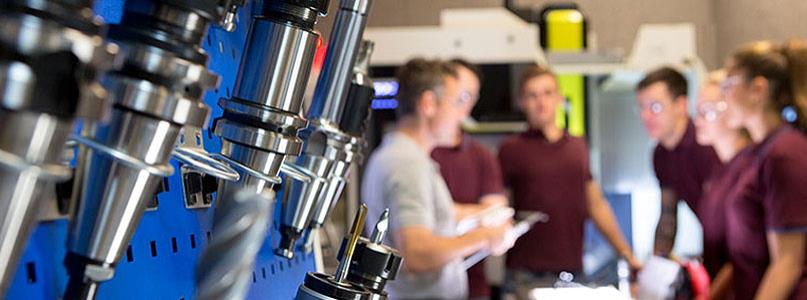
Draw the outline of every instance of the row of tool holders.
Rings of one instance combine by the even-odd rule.
[[[0,211],[0,299],[385,299],[384,284],[395,276],[402,260],[394,250],[381,244],[388,220],[381,218],[370,238],[362,238],[365,208],[361,207],[339,256],[340,264],[335,276],[315,272],[314,238],[345,189],[351,165],[362,158],[364,128],[375,92],[367,71],[374,43],[362,40],[371,0],[341,0],[332,13],[326,0],[0,0]],[[306,102],[306,91],[318,51],[326,51],[312,97]],[[336,18],[325,47],[317,29],[319,20],[330,12]]]

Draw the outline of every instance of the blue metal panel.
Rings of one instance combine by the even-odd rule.
[[[607,285],[612,284],[616,285],[618,278],[616,271],[616,264],[619,256],[601,233],[596,228],[594,224],[590,220],[586,222],[584,240],[584,269],[587,281],[601,285]],[[619,225],[619,228],[629,245],[632,245],[632,220],[631,222],[632,200],[630,194],[611,193],[605,192],[604,195],[608,201]]]
[[[32,235],[26,250],[22,257],[12,284],[7,294],[7,299],[24,299],[28,300],[45,299],[56,299],[60,296],[67,282],[67,274],[62,265],[62,261],[66,252],[65,244],[66,240],[67,222],[63,221],[43,222],[37,227]]]
[[[192,299],[194,294],[194,269],[198,258],[207,243],[212,221],[213,209],[185,209],[179,172],[173,176],[168,178],[168,190],[158,196],[159,205],[157,210],[146,212],[130,244],[130,248],[118,264],[115,278],[101,285],[98,299]],[[66,285],[67,277],[62,262],[65,254],[67,221],[42,222],[35,231],[21,261],[6,299],[45,300],[58,299]],[[272,229],[258,255],[253,276],[253,282],[248,299],[292,299],[306,272],[315,270],[314,254],[297,253],[294,260],[290,261],[274,256],[271,249],[279,242],[278,222],[280,218],[280,204],[277,203]],[[218,89],[207,94],[204,101],[212,108],[212,119],[221,116],[222,110],[217,104],[219,98],[231,96],[249,25],[252,5],[248,5],[239,11],[237,31],[231,33],[215,28],[210,30],[202,46],[210,57],[209,68],[222,77]],[[120,22],[123,0],[99,0],[96,4],[97,13],[108,23]],[[204,136],[205,148],[211,152],[219,152],[221,142],[206,130]]]

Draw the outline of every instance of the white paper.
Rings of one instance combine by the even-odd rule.
[[[530,292],[530,298],[538,300],[588,300],[592,299],[603,300],[630,300],[630,297],[624,294],[612,286],[607,287],[591,288],[586,287],[574,288],[539,288],[535,289]]]
[[[458,235],[462,235],[480,226],[496,226],[510,219],[514,216],[514,211],[512,208],[504,206],[496,206],[487,209],[478,214],[466,217],[458,222],[456,226],[455,233]]]
[[[638,291],[637,298],[640,300],[664,300],[672,298],[674,294],[672,286],[676,279],[681,267],[677,262],[657,256],[653,256],[645,262],[641,271],[638,275]]]

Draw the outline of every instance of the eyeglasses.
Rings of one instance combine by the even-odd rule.
[[[457,100],[457,106],[463,106],[469,103],[472,103],[478,100],[478,95],[464,90],[460,92],[459,97]]]
[[[740,84],[743,82],[743,77],[740,75],[731,75],[724,79],[720,84],[721,93],[724,94],[728,93],[731,89]]]
[[[657,115],[663,113],[665,109],[665,105],[660,101],[656,100],[653,100],[648,103],[643,103],[639,104],[639,112],[641,113],[647,111],[651,112],[652,114]]]
[[[715,102],[708,102],[702,103],[698,105],[697,112],[699,116],[708,122],[714,122],[718,116],[727,110],[728,106],[725,101],[719,101]]]

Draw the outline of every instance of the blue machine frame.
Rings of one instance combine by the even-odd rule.
[[[196,263],[210,236],[213,209],[185,209],[180,175],[178,171],[167,179],[168,190],[158,195],[158,209],[145,213],[125,255],[118,264],[115,277],[101,285],[98,299],[192,299],[195,293],[194,278]],[[67,276],[63,263],[66,248],[67,220],[41,222],[33,233],[23,256],[6,299],[45,300],[60,298],[67,282]],[[248,299],[292,299],[307,273],[315,269],[315,255],[298,252],[291,261],[274,256],[272,251],[279,241],[280,201],[277,201],[270,231],[256,260]],[[210,29],[204,42],[203,47],[209,56],[209,68],[221,77],[221,83],[217,89],[206,94],[205,103],[212,108],[212,119],[222,115],[222,110],[217,104],[219,98],[231,96],[248,30],[251,20],[252,2],[247,0],[248,4],[239,10],[236,32],[230,33],[215,27]],[[96,13],[102,17],[107,24],[119,23],[124,0],[98,0],[96,4]],[[219,153],[221,144],[209,131],[204,130],[204,142],[206,150],[212,153]],[[173,162],[174,167],[179,170],[178,162]]]

